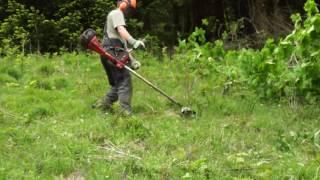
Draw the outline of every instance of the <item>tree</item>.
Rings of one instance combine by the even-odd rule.
[[[197,27],[201,26],[205,22],[207,40],[214,40],[222,37],[229,41],[233,41],[239,38],[245,38],[249,35],[254,35],[260,39],[269,36],[278,37],[288,32],[292,27],[290,15],[296,12],[302,12],[304,3],[299,0],[240,0],[236,1],[232,0],[175,0],[171,1],[159,0],[138,0],[138,7],[136,15],[132,19],[128,20],[128,27],[135,36],[140,36],[148,34],[157,42],[161,42],[161,45],[173,45],[177,42],[178,38],[186,38]],[[28,43],[28,47],[29,52],[39,51],[42,52],[53,52],[57,51],[61,48],[65,48],[69,50],[75,50],[78,46],[78,36],[85,29],[90,27],[93,28],[101,35],[107,13],[115,7],[115,0],[50,0],[44,1],[22,0],[0,0],[1,4],[0,11],[0,41],[8,39],[12,46],[18,46],[21,50],[23,44]]]

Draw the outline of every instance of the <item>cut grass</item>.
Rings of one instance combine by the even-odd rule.
[[[319,141],[315,135],[320,127],[320,106],[300,106],[293,108],[284,104],[266,103],[259,100],[249,91],[236,89],[225,96],[221,96],[221,89],[215,89],[214,80],[198,78],[185,73],[178,63],[165,61],[161,63],[154,59],[142,60],[143,65],[139,72],[178,100],[193,107],[198,113],[195,119],[184,119],[178,115],[179,109],[171,104],[163,97],[134,77],[133,117],[127,118],[119,116],[120,110],[119,105],[115,106],[116,114],[106,114],[90,108],[93,102],[104,95],[108,87],[107,79],[97,56],[80,54],[65,54],[53,57],[32,55],[25,58],[21,73],[21,61],[13,62],[5,58],[1,61],[0,82],[0,179],[44,179],[82,177],[89,179],[121,178],[142,179],[179,179],[183,178],[200,179],[230,179],[234,178],[255,179],[280,179],[284,178],[315,179],[319,178],[320,157]]]

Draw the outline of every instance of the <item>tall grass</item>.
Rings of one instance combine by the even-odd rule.
[[[91,104],[104,95],[109,85],[97,55],[67,53],[60,55],[32,55],[15,58],[6,56],[1,60],[0,75],[0,179],[65,179],[69,178],[106,179],[117,179],[121,178],[136,179],[230,179],[238,178],[249,179],[319,179],[320,141],[319,130],[320,110],[318,106],[299,105],[294,108],[288,105],[262,101],[257,98],[253,92],[245,89],[231,89],[228,93],[223,95],[223,87],[216,87],[214,80],[200,78],[187,72],[179,62],[165,59],[161,62],[145,54],[137,54],[143,65],[139,72],[178,100],[196,110],[198,115],[192,119],[186,119],[179,116],[179,109],[171,104],[163,97],[134,77],[133,117],[120,117],[120,107],[116,105],[114,114],[105,114],[97,110],[91,109]]]

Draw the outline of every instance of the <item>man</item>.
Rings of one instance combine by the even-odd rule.
[[[124,16],[129,16],[136,7],[136,0],[118,0],[116,9],[111,11],[107,16],[105,25],[104,29],[104,33],[103,46],[105,50],[117,56],[118,53],[121,53],[121,49],[127,49],[127,44],[131,45],[133,48],[137,48],[141,46],[145,48],[144,41],[134,39],[126,29],[125,27],[126,25]],[[130,72],[124,68],[117,67],[108,60],[101,56],[101,61],[106,72],[108,77],[109,83],[111,87],[105,96],[93,106],[101,109],[105,111],[112,111],[112,107],[113,103],[119,100],[122,110],[125,115],[131,115],[132,111],[131,107],[132,89],[132,85]],[[140,63],[136,61],[130,55],[131,67],[134,69],[139,69]],[[116,46],[119,49],[115,49]]]

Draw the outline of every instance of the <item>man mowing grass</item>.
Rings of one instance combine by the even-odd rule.
[[[131,45],[135,49],[139,47],[146,47],[143,41],[134,39],[126,29],[125,17],[128,17],[136,8],[136,0],[117,0],[117,8],[111,11],[107,16],[105,25],[104,29],[103,48],[107,51],[117,56],[117,53],[121,53],[121,49],[127,49],[127,44]],[[104,111],[112,112],[112,106],[115,102],[119,100],[122,111],[125,115],[131,115],[132,113],[131,103],[132,95],[132,84],[130,72],[126,69],[117,67],[104,57],[101,57],[101,62],[107,74],[110,86],[110,89],[103,98],[93,105],[93,107],[98,108]],[[131,57],[130,60],[132,69],[137,69],[140,67],[140,63]]]

